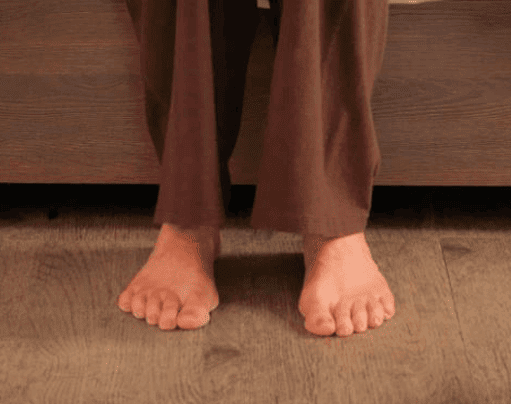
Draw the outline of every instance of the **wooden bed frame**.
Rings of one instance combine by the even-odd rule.
[[[47,2],[29,0],[21,2],[2,2],[0,9],[2,29],[0,48],[0,183],[56,183],[159,184],[159,166],[145,120],[143,87],[139,71],[139,47],[126,2],[122,0],[66,0]],[[511,186],[511,2],[489,1],[446,0],[415,5],[390,4],[388,42],[383,69],[375,86],[372,103],[375,123],[380,141],[382,163],[376,185]],[[249,67],[241,134],[230,165],[234,184],[257,184],[257,170],[262,150],[262,131],[264,127],[274,53],[269,30],[262,18]]]

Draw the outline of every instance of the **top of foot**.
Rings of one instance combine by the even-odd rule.
[[[359,233],[348,237],[333,239],[326,239],[319,236],[304,236],[304,257],[306,270],[305,279],[299,302],[299,310],[305,318],[305,328],[312,333],[319,335],[331,335],[335,333],[340,336],[347,336],[355,332],[364,332],[368,327],[373,328],[379,327],[385,319],[390,319],[395,313],[394,297],[385,279],[372,258],[364,233]]]
[[[219,252],[219,230],[205,229],[184,231],[175,226],[164,224],[161,229],[156,245],[147,263],[142,267],[119,297],[118,302],[118,307],[125,312],[130,312],[138,318],[145,318],[148,323],[152,325],[158,324],[161,329],[166,330],[177,328],[190,329],[199,328],[209,322],[209,312],[215,309],[219,303],[218,293],[214,281],[213,264]]]

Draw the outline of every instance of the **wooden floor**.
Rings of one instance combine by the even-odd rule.
[[[156,195],[152,186],[78,186],[82,193],[79,197],[50,185],[26,186],[23,198],[20,186],[0,185],[0,311],[0,400],[1,404],[36,403],[223,403],[285,404],[378,403],[474,404],[511,402],[511,197],[510,188],[460,188],[376,187],[367,236],[373,255],[396,297],[396,315],[379,328],[345,338],[314,336],[305,330],[297,306],[303,275],[300,235],[285,233],[252,233],[247,226],[248,218],[232,219],[223,231],[225,242],[215,269],[221,304],[212,314],[211,323],[200,330],[163,332],[120,311],[115,304],[118,295],[148,258],[158,231],[150,228]],[[51,198],[50,205],[41,204],[41,195]]]

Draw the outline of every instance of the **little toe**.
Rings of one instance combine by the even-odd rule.
[[[391,319],[395,313],[395,306],[394,297],[392,293],[388,293],[380,298],[380,301],[383,305],[385,319]]]
[[[352,307],[352,321],[354,329],[357,333],[361,333],[367,330],[367,326],[368,318],[367,308],[365,302],[361,301],[356,301]]]
[[[384,316],[384,310],[382,305],[379,301],[373,300],[368,303],[368,326],[371,328],[376,328],[380,326],[383,322]]]

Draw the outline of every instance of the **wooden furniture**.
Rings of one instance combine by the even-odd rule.
[[[28,0],[21,2],[0,2],[0,183],[112,183],[159,184],[159,167],[145,119],[142,81],[139,72],[139,47],[126,2],[122,0],[61,0],[43,1]],[[384,65],[375,87],[373,98],[374,119],[380,141],[382,165],[375,185],[477,185],[510,186],[511,179],[511,2],[487,1],[446,0],[415,5],[390,4],[388,40]],[[256,184],[274,55],[269,29],[262,19],[249,67],[241,134],[231,162],[233,184]]]

